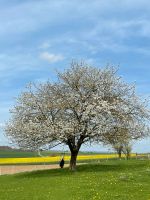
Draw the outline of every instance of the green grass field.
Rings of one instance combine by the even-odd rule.
[[[0,150],[0,158],[18,158],[23,157],[21,158],[28,157],[36,157],[40,156],[38,154],[38,152],[25,151],[15,150]],[[58,155],[61,153],[57,151],[43,151],[41,154],[44,156],[54,155]]]
[[[40,171],[25,173],[14,175],[8,175],[0,176],[0,199],[7,200],[61,200],[99,200],[97,199],[104,200],[150,200],[150,161],[142,160],[132,160],[126,161],[124,160],[120,161],[114,160],[116,161],[101,161],[101,163],[78,166],[78,170],[75,172],[71,172],[67,169],[61,169]]]
[[[0,158],[17,158],[32,157],[36,157],[40,156],[38,154],[38,152],[25,151],[17,150],[0,150]],[[62,152],[60,151],[43,151],[41,152],[42,156],[55,156],[60,155],[64,153],[62,150]],[[79,152],[79,155],[87,155],[91,154],[89,155],[102,154],[107,154],[107,152]],[[70,152],[65,152],[65,156],[66,155],[70,154]]]

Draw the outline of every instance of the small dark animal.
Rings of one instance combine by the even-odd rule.
[[[62,158],[59,164],[61,169],[62,168],[64,167],[64,163],[65,163],[63,158]]]

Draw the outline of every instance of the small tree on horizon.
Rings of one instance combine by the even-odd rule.
[[[131,157],[132,146],[129,141],[126,141],[123,146],[123,150],[122,151],[124,154],[127,160]]]
[[[38,149],[45,145],[52,144],[64,144],[68,146],[71,152],[70,169],[73,170],[76,168],[76,161],[78,153],[82,144],[89,142],[92,144],[94,142],[105,142],[104,136],[111,132],[111,137],[115,137],[116,132],[114,127],[124,128],[128,127],[128,136],[131,138],[140,138],[145,136],[149,129],[148,123],[149,117],[149,112],[146,105],[135,93],[135,87],[124,82],[117,74],[116,68],[112,67],[106,67],[102,69],[89,66],[84,63],[72,62],[70,68],[62,73],[58,73],[58,81],[54,82],[48,82],[41,84],[30,84],[26,91],[21,93],[17,100],[16,104],[11,111],[12,116],[10,121],[6,124],[6,134],[10,139],[21,147],[31,149]]]
[[[118,155],[118,158],[121,159],[122,157],[122,152],[126,157],[126,158],[128,157],[129,159],[132,147],[131,143],[133,140],[137,140],[137,134],[135,138],[134,139],[134,134],[132,135],[130,134],[128,129],[126,128],[114,127],[114,130],[109,132],[105,134],[104,133],[103,140],[104,144],[108,146],[111,146],[115,151]],[[141,138],[140,134],[139,137],[140,138]],[[134,130],[129,130],[132,131]],[[127,125],[126,127],[128,127]],[[135,129],[134,131],[136,131]]]

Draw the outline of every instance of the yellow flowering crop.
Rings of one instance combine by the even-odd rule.
[[[0,158],[0,164],[17,164],[22,163],[26,164],[31,163],[44,163],[59,162],[61,158],[60,156],[48,156],[46,157],[38,157],[22,158]],[[96,155],[78,155],[77,159],[78,161],[80,160],[84,160],[101,159],[107,159],[116,158],[119,156],[116,154],[98,154]],[[65,156],[65,161],[69,161],[70,160],[70,156]],[[135,154],[130,155],[133,157],[134,157],[137,155]],[[124,156],[125,155],[121,156],[124,157]]]

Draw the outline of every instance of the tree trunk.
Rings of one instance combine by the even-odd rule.
[[[122,151],[123,147],[121,146],[119,146],[118,151],[118,156],[121,161],[122,154]]]
[[[118,154],[119,159],[121,159],[121,151],[119,151]]]
[[[71,152],[70,166],[70,170],[75,171],[76,169],[76,162],[78,153],[76,150],[75,152]]]
[[[120,147],[117,149],[118,157],[121,161],[122,152],[122,149]]]
[[[126,157],[127,160],[131,159],[130,158],[130,152],[127,152]]]

